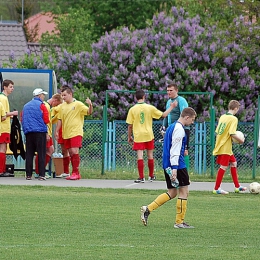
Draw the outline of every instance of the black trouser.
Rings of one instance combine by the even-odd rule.
[[[39,176],[45,177],[45,166],[46,146],[46,133],[32,132],[26,134],[26,164],[25,162],[26,170],[26,176],[32,176],[33,168],[33,160],[35,153],[36,151],[38,155],[38,162]]]

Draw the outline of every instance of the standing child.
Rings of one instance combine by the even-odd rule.
[[[147,223],[149,214],[153,211],[178,195],[178,198],[176,204],[176,216],[175,221],[174,228],[195,228],[187,224],[184,220],[186,213],[187,208],[188,190],[188,186],[190,185],[188,172],[185,163],[185,158],[184,160],[187,139],[187,135],[185,131],[184,127],[193,124],[196,116],[196,113],[194,109],[190,107],[183,109],[180,118],[168,127],[164,137],[163,152],[163,166],[166,183],[168,191],[159,195],[154,201],[147,206],[141,206],[141,220],[146,227]],[[173,185],[177,178],[179,184],[179,188]],[[169,175],[167,171],[170,167],[171,174]]]
[[[151,105],[145,103],[145,92],[142,90],[137,90],[135,95],[137,102],[134,106],[130,108],[127,117],[126,122],[128,125],[128,143],[133,145],[133,150],[137,151],[137,166],[139,174],[139,178],[134,183],[145,183],[144,170],[143,150],[147,151],[149,174],[149,180],[152,181],[155,179],[154,172],[154,160],[153,156],[154,144],[154,136],[152,127],[153,119],[158,119],[162,117],[166,117],[170,112],[177,104],[177,102],[172,102],[169,107],[165,112],[160,111],[155,107]],[[133,132],[134,139],[131,137]]]
[[[64,146],[68,151],[70,156],[70,160],[72,165],[72,174],[65,179],[69,180],[77,180],[81,179],[81,176],[79,170],[80,161],[79,150],[82,146],[83,130],[84,120],[84,116],[92,114],[93,109],[91,100],[88,97],[85,101],[88,106],[81,102],[73,98],[73,94],[72,90],[69,86],[65,85],[61,88],[61,96],[64,101],[61,105],[58,115],[59,120],[55,132],[55,136],[56,140],[59,140],[59,131],[62,126],[62,137],[64,141]]]
[[[232,138],[236,139],[240,144],[244,143],[244,139],[241,139],[235,134],[237,129],[238,120],[235,116],[239,110],[240,106],[239,102],[235,100],[230,100],[228,107],[228,112],[220,117],[215,133],[217,134],[215,147],[213,151],[213,155],[217,156],[217,160],[216,162],[220,165],[219,169],[217,173],[215,185],[213,192],[215,194],[228,194],[228,192],[220,188],[221,183],[226,170],[230,165],[230,170],[234,185],[235,185],[235,192],[237,193],[245,191],[247,188],[240,185],[238,180],[237,169],[237,162],[232,150]]]

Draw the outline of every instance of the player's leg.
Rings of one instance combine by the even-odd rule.
[[[144,164],[143,155],[143,151],[141,143],[137,145],[139,146],[138,147],[142,148],[137,150],[136,149],[137,155],[137,167],[139,176],[137,180],[133,181],[136,183],[143,183],[145,182],[144,171]],[[134,143],[134,147],[135,145],[137,143]]]
[[[181,169],[177,171],[177,177],[179,181],[179,186],[180,184],[178,191],[179,191],[178,198],[176,202],[176,216],[175,221],[174,228],[193,228],[195,227],[191,226],[185,222],[184,221],[186,215],[187,207],[188,196],[189,192],[188,187],[190,183],[189,181],[189,177],[187,169]]]
[[[215,184],[213,192],[215,194],[221,194],[225,195],[229,193],[228,192],[221,189],[220,186],[225,173],[227,168],[229,164],[229,159],[230,157],[231,156],[223,154],[225,155],[218,155],[217,160],[217,164],[221,165],[220,166],[217,173]]]
[[[72,167],[72,175],[66,178],[68,180],[77,180],[81,179],[81,176],[79,171],[80,161],[79,150],[82,146],[82,136],[77,136],[70,139],[69,140],[69,146],[64,145],[68,150],[70,155]]]
[[[154,140],[153,140],[149,142],[147,142],[147,154],[148,162],[149,176],[149,180],[151,181],[155,180],[154,169],[154,159],[153,155],[154,145]]]
[[[170,178],[168,174],[164,171],[166,183],[168,190],[168,191],[159,195],[153,202],[146,206],[142,206],[141,209],[141,220],[146,227],[148,220],[148,218],[149,214],[156,209],[164,204],[168,201],[177,196],[177,189],[173,187],[172,186]]]
[[[232,178],[235,188],[235,192],[237,193],[246,191],[247,188],[240,185],[239,183],[237,171],[237,163],[236,159],[234,155],[232,155],[230,159],[231,163],[230,161],[230,170]]]

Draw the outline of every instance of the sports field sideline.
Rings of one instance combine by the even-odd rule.
[[[76,181],[69,181],[64,179],[56,178],[47,179],[46,181],[40,181],[36,179],[29,181],[25,180],[25,178],[19,177],[8,177],[4,178],[0,178],[0,185],[35,185],[46,186],[69,187],[81,187],[104,188],[110,188],[137,189],[166,190],[166,185],[164,181],[157,181],[151,182],[147,181],[144,183],[134,183],[133,180],[111,180],[89,179],[83,179]],[[197,191],[209,191],[213,190],[214,186],[214,182],[191,182],[189,189]],[[233,183],[222,183],[222,189],[230,192],[234,192],[234,187]],[[249,188],[249,183],[241,183],[242,186]]]

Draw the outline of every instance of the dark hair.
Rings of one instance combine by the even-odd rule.
[[[145,95],[145,92],[141,89],[140,89],[136,91],[135,95],[137,100],[138,100],[142,99]]]
[[[178,90],[178,87],[176,83],[171,83],[167,85],[167,88],[174,87],[175,90]]]
[[[3,88],[6,87],[7,87],[11,84],[14,85],[14,82],[11,80],[8,79],[4,80],[2,84]]]
[[[73,94],[73,92],[71,88],[67,85],[63,85],[61,88],[61,92],[64,92],[65,91],[69,94]]]

